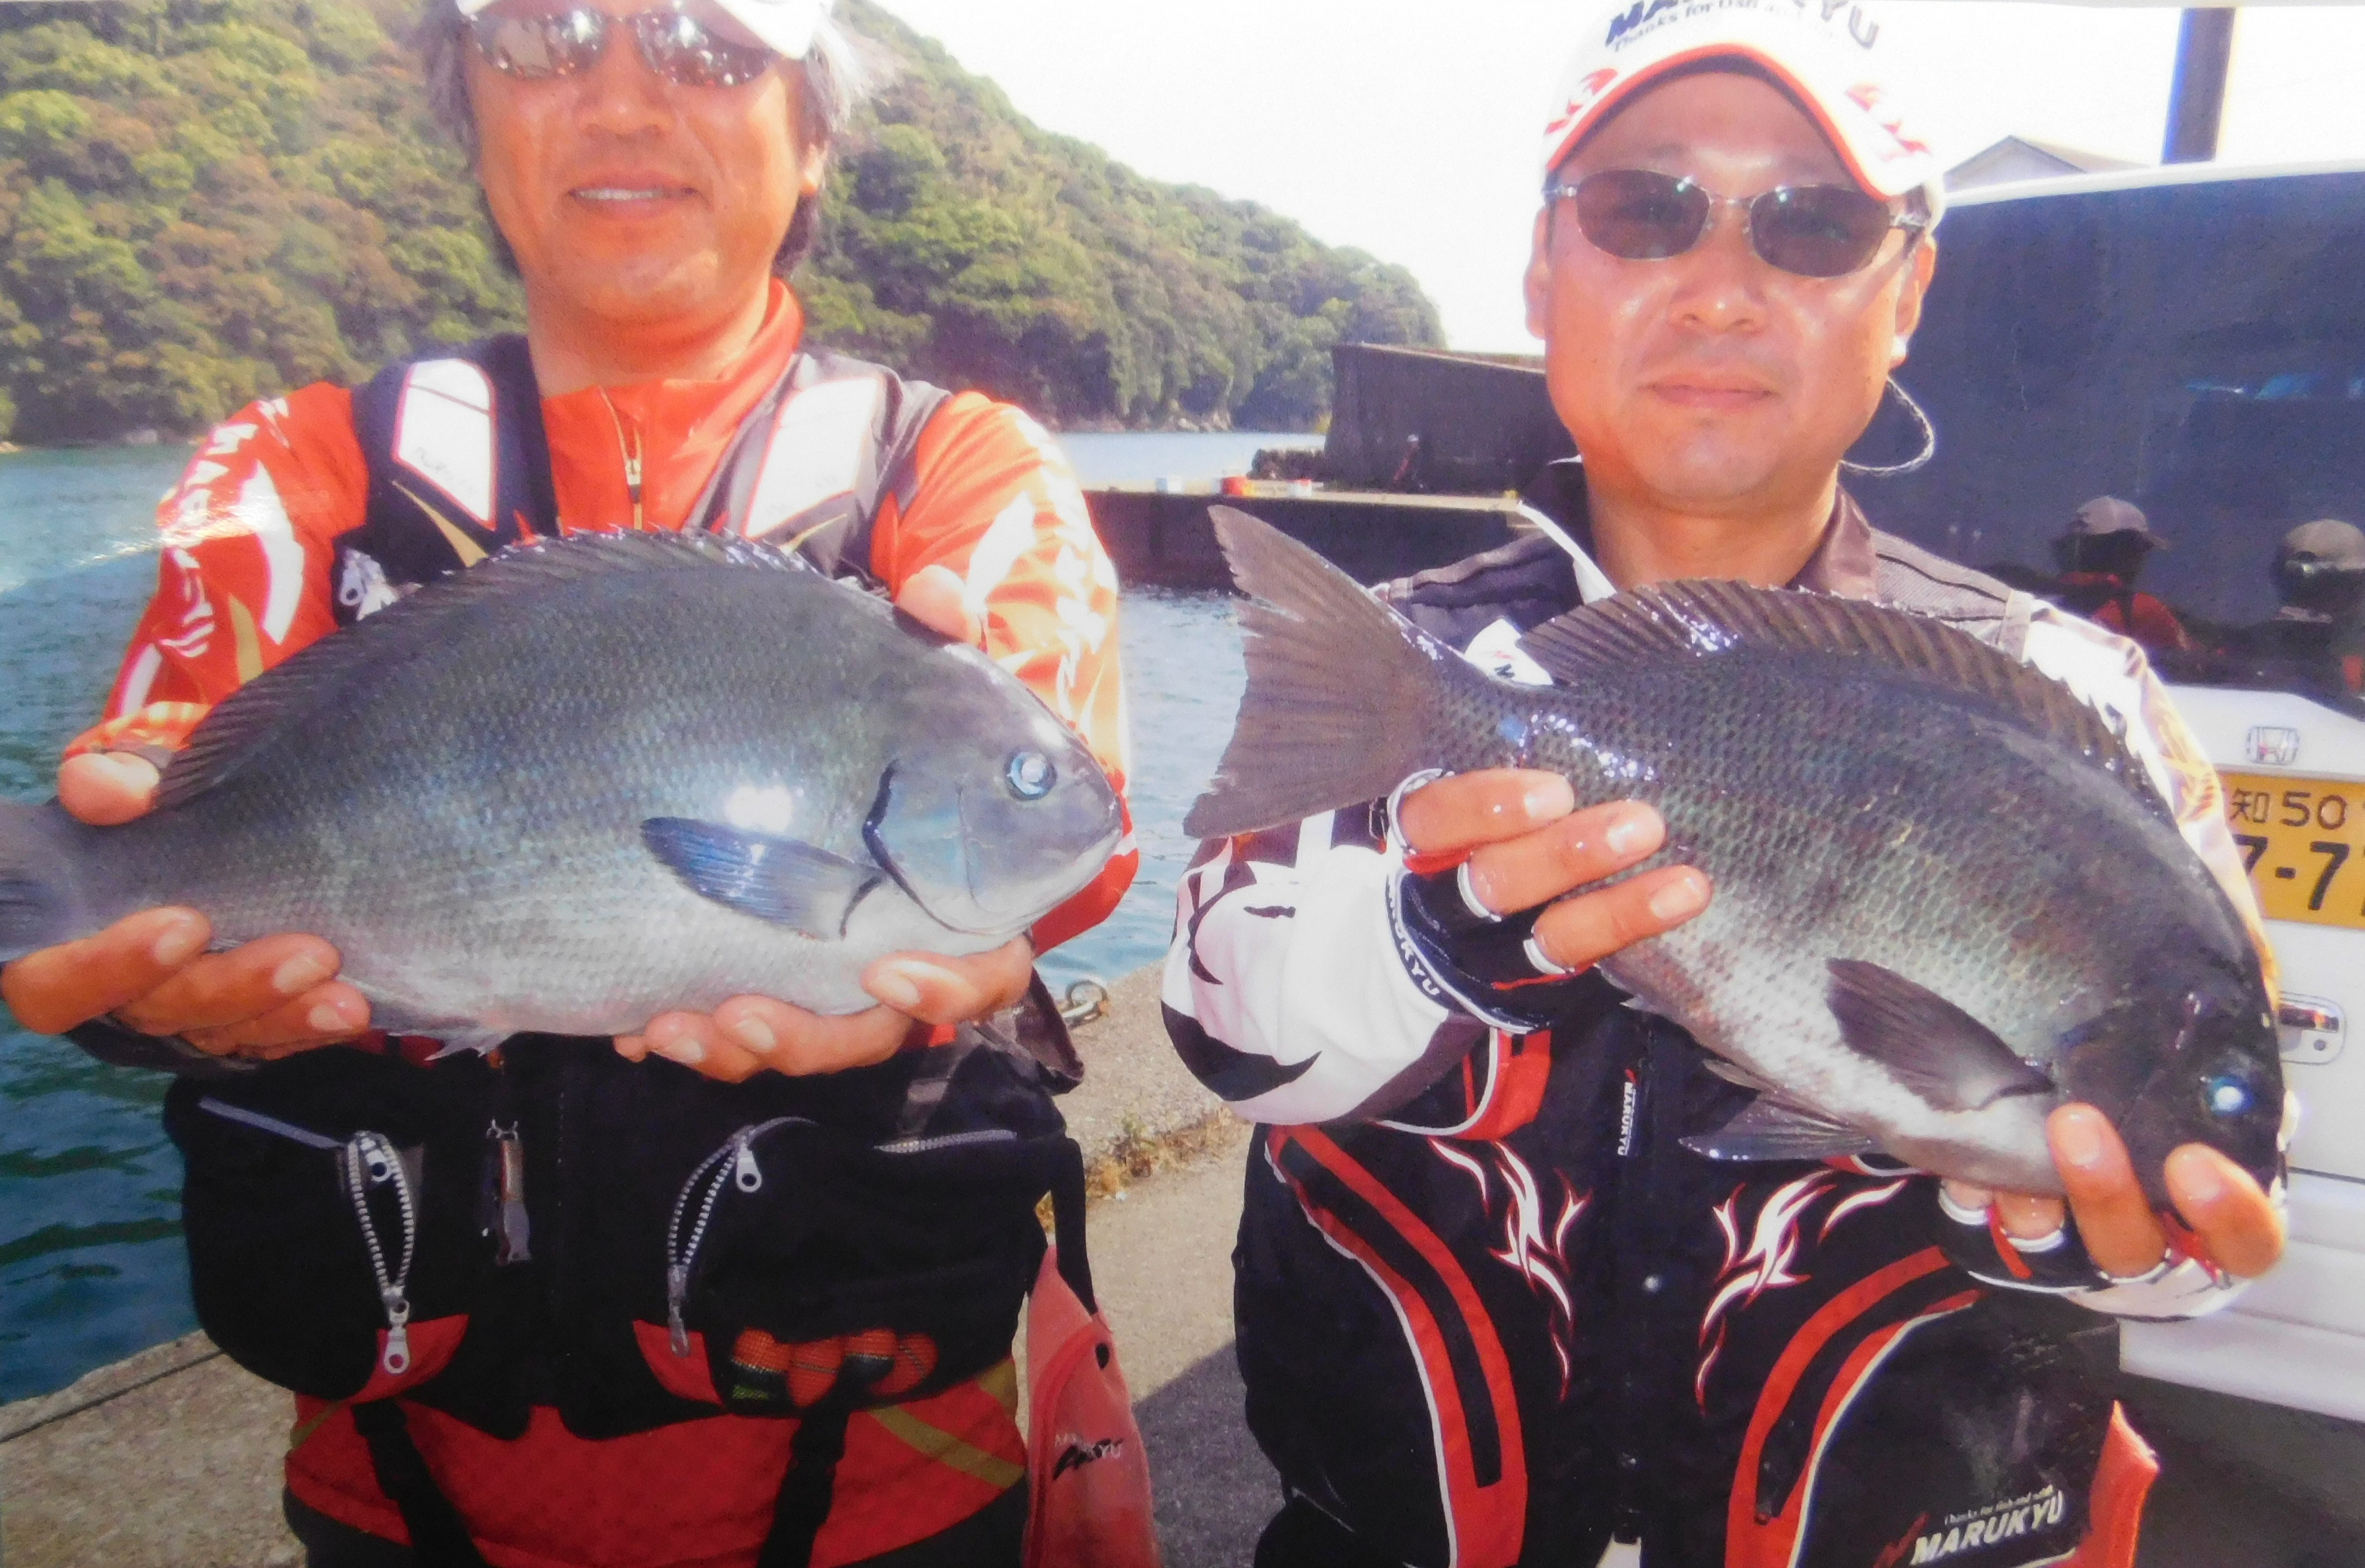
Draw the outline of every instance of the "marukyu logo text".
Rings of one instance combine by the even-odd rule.
[[[1939,1528],[1915,1538],[1908,1564],[1940,1563],[1968,1551],[2016,1539],[2060,1523],[2067,1515],[2068,1498],[2057,1487],[2048,1484],[2035,1493],[1947,1518]]]
[[[1879,35],[1879,24],[1849,0],[1636,0],[1629,8],[1612,13],[1604,46],[1615,46],[1653,27],[1661,17],[1705,16],[1735,9],[1796,12],[1807,17],[1820,13],[1820,19],[1828,25],[1845,13],[1848,35],[1862,48],[1872,49]]]

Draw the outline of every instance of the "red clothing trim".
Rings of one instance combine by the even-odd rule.
[[[1528,1495],[1524,1439],[1509,1364],[1483,1302],[1452,1252],[1429,1226],[1325,1134],[1308,1127],[1274,1128],[1275,1152],[1295,1143],[1368,1204],[1417,1251],[1442,1281],[1474,1342],[1500,1434],[1501,1473],[1491,1486],[1478,1484],[1470,1446],[1467,1418],[1440,1329],[1425,1298],[1359,1234],[1291,1182],[1306,1213],[1334,1244],[1356,1259],[1388,1293],[1411,1337],[1436,1417],[1454,1562],[1462,1568],[1512,1568],[1521,1555]]]

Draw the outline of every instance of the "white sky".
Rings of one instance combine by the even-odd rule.
[[[1473,351],[1530,350],[1518,292],[1539,181],[1533,166],[1545,104],[1580,31],[1607,12],[1598,0],[881,0],[891,11],[943,42],[966,67],[997,80],[1020,111],[1045,128],[1096,143],[1145,174],[1257,201],[1302,222],[1317,236],[1410,267],[1440,308],[1452,345]],[[1893,0],[1879,10],[1900,83],[1911,84],[1928,137],[1949,165],[2012,133],[2132,160],[2155,162],[2162,142],[2180,12],[2168,6],[2004,4],[1995,0]],[[2221,155],[2227,162],[2315,161],[2365,153],[2365,4],[2246,7],[2238,22]]]

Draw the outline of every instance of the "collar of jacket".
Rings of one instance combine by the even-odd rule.
[[[1859,504],[1842,487],[1816,552],[1787,587],[1844,598],[1869,600],[1875,594],[1876,554],[1874,531]],[[1577,560],[1580,594],[1588,604],[1613,591],[1594,560],[1589,512],[1581,461],[1570,459],[1550,465],[1522,498],[1526,507],[1555,526],[1548,532]]]

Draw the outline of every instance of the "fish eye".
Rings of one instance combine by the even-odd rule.
[[[1049,793],[1057,778],[1056,767],[1046,755],[1033,751],[1020,751],[1010,756],[1004,775],[1011,792],[1019,799],[1028,801],[1040,800]]]
[[[2250,1109],[2254,1099],[2251,1091],[2236,1077],[2226,1074],[2211,1077],[2204,1084],[2204,1099],[2211,1112],[2221,1117],[2237,1116]]]

